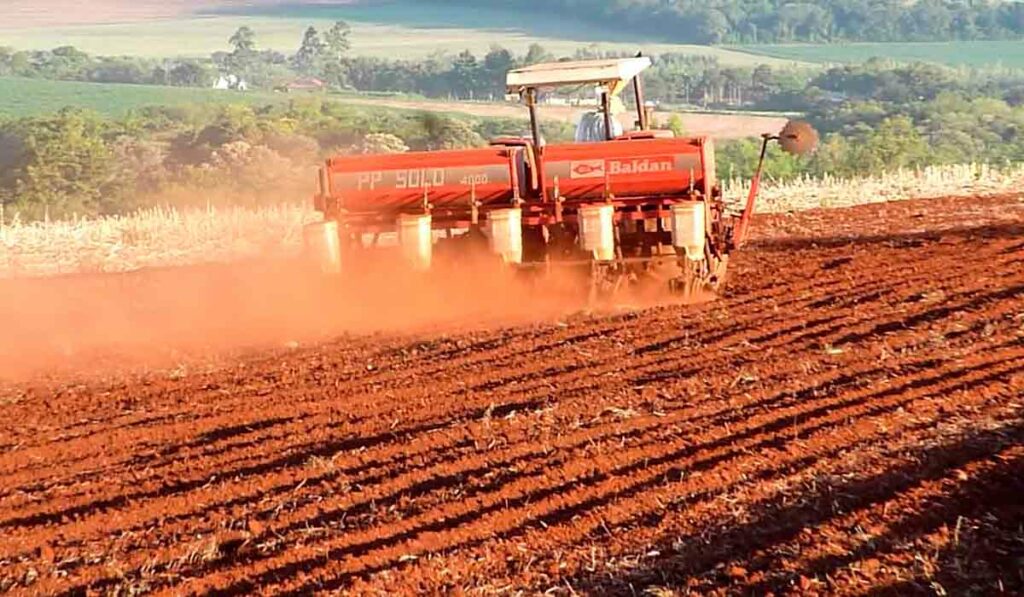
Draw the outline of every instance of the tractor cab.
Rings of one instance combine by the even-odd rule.
[[[627,89],[631,89],[636,104],[636,118],[632,125],[636,132],[644,133],[650,131],[650,118],[644,102],[641,73],[653,65],[649,57],[639,56],[634,58],[559,62],[537,64],[510,71],[507,75],[507,94],[520,97],[529,109],[533,142],[536,149],[543,147],[544,141],[540,131],[538,110],[542,93],[561,88],[578,88],[594,87],[597,92],[597,108],[583,114],[577,126],[575,137],[576,143],[587,143],[613,140],[624,136],[624,127],[619,117],[628,111],[621,96]],[[641,135],[650,138],[655,134]]]

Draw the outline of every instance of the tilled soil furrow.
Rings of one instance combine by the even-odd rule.
[[[1024,387],[1024,265],[1018,197],[890,204],[760,219],[758,241],[731,263],[730,291],[716,302],[485,329],[342,338],[311,345],[237,354],[208,365],[196,360],[177,369],[0,388],[0,418],[18,422],[0,442],[0,590],[69,595],[93,592],[354,593],[469,592],[640,593],[661,584],[702,593],[856,592],[866,588],[918,591],[932,581],[953,592],[1012,587],[1015,543],[1013,485],[1024,454],[1020,452]],[[961,566],[976,553],[986,555],[982,565]]]
[[[855,378],[848,376],[844,376],[837,380],[828,380],[827,387],[835,389],[837,382],[840,386],[850,382]],[[734,421],[737,417],[729,417],[721,421],[710,421],[711,424],[730,424],[730,421]],[[309,489],[314,489],[320,480],[315,479],[311,482],[306,484]],[[762,403],[757,406],[761,409],[767,408],[771,405]],[[802,391],[793,395],[799,399],[802,393],[808,393],[807,391]],[[364,481],[358,477],[353,480],[361,483]],[[284,486],[284,488],[292,487],[291,485]],[[814,393],[812,389],[809,393]],[[306,482],[310,479],[306,477]]]
[[[599,337],[604,333],[599,331],[586,333],[555,340],[542,347],[538,347],[538,350],[557,349],[562,349],[576,342],[580,342]],[[294,395],[283,396],[274,394],[272,402],[288,402],[287,410],[292,410],[303,407],[303,400],[296,400]],[[194,436],[196,427],[200,425],[209,424],[204,421],[192,420],[181,426],[183,432]],[[105,437],[93,443],[99,446],[105,446],[110,444],[112,440],[116,442],[125,441],[132,441],[132,437],[117,438]],[[417,372],[416,368],[411,368],[407,367],[400,370],[409,378],[414,380],[423,376],[423,374]],[[173,453],[173,449],[167,449],[163,441],[151,441],[146,444],[154,446],[154,449],[163,452],[169,450]],[[83,450],[83,445],[69,445],[66,450],[68,454],[82,455]],[[333,392],[333,398],[340,400],[350,397],[350,394],[338,392],[339,386],[335,385]],[[379,405],[370,400],[370,405],[374,410],[369,412],[375,417],[379,417],[380,413],[376,410]],[[218,429],[216,421],[210,421],[214,425],[207,427],[211,430],[207,433],[216,433]],[[399,395],[395,398],[400,402],[403,399],[415,400],[415,396],[403,396]],[[220,410],[230,412],[230,404],[221,404]],[[323,395],[316,394],[310,401],[315,400],[323,400]],[[31,456],[24,454],[19,454],[18,459],[24,461],[25,458],[31,458]],[[138,439],[149,440],[153,433],[150,431],[147,436],[142,436]],[[251,396],[247,396],[243,399],[249,400],[249,408],[253,407]],[[162,434],[167,433],[174,433],[169,429],[161,429]],[[353,407],[357,405],[346,401],[346,406]],[[408,387],[413,387],[415,383],[411,383],[405,384]],[[72,464],[67,459],[61,461],[67,464]],[[313,406],[320,406],[317,402]],[[118,466],[119,462],[111,466]],[[432,361],[427,361],[427,364],[432,363]],[[379,382],[374,382],[375,387]],[[330,383],[329,379],[324,383]],[[146,443],[140,446],[145,447]],[[557,334],[557,336],[562,336],[562,334]],[[367,389],[361,387],[357,389]],[[276,394],[280,392],[273,392]]]
[[[502,384],[497,381],[488,382],[486,383],[490,385],[484,385],[483,390],[493,386],[496,387]],[[594,334],[584,334],[583,337],[585,338],[594,337]],[[72,449],[74,452],[81,453],[80,447],[76,446],[79,449]],[[948,279],[948,271],[947,273],[947,281]]]
[[[682,547],[652,565],[670,577],[701,579],[693,585],[695,590],[708,589],[720,578],[714,569],[719,563],[732,563],[748,570],[772,571],[771,566],[778,566],[777,578],[769,584],[780,588],[798,579],[799,571],[784,568],[783,558],[767,558],[762,555],[767,550],[779,549],[781,553],[793,553],[784,548],[786,542],[797,540],[802,532],[816,523],[826,521],[845,511],[855,511],[876,507],[885,508],[907,492],[940,479],[959,468],[975,466],[986,461],[1009,445],[1020,441],[1020,421],[991,431],[979,431],[966,441],[962,438],[954,438],[938,445],[927,445],[912,458],[898,456],[885,466],[874,466],[879,473],[862,473],[821,486],[807,495],[793,497],[792,502],[773,500],[756,509],[753,516],[741,522],[716,531],[727,536],[716,538],[712,547],[699,535],[679,536],[675,541]],[[616,590],[599,584],[591,590]],[[628,574],[621,582],[632,580]],[[811,530],[807,536],[819,536]]]
[[[557,524],[536,524],[488,549],[472,549],[460,552],[459,560],[479,566],[478,574],[492,576],[496,582],[508,571],[501,562],[523,560],[518,546],[529,544],[542,548],[542,557],[531,554],[530,563],[539,570],[547,570],[552,554],[566,554],[566,573],[583,573],[586,551],[579,548],[600,545],[603,559],[642,556],[647,546],[673,529],[674,537],[697,532],[691,522],[712,520],[733,495],[750,499],[748,494],[755,489],[760,501],[767,501],[800,479],[824,474],[841,456],[854,452],[872,454],[871,447],[891,455],[905,453],[910,445],[920,450],[920,442],[934,434],[934,426],[945,413],[940,401],[926,398],[916,402],[908,418],[881,425],[887,419],[885,414],[856,419],[839,428],[823,429],[774,449],[743,451],[730,461],[703,471],[691,469],[680,475],[667,475],[645,491],[621,497]],[[956,406],[960,411],[968,412],[998,404],[998,398],[972,398]],[[316,588],[341,588],[338,579]]]
[[[799,557],[793,558],[791,564],[807,576],[831,580],[830,584],[842,585],[842,577],[856,574],[855,565],[870,566],[864,560],[893,558],[902,546],[937,532],[951,520],[961,523],[965,517],[977,518],[985,515],[993,495],[1003,495],[999,499],[1008,504],[1019,504],[1019,497],[1024,490],[1024,446],[1010,446],[990,456],[947,471],[945,476],[904,491],[882,504],[874,504],[845,516],[835,518],[813,528],[813,532],[843,540],[841,551],[801,553]],[[787,582],[790,578],[769,578],[751,586],[754,591],[768,591]],[[855,534],[848,530],[869,527],[872,531]]]
[[[526,498],[506,498],[505,502],[474,511],[468,515],[430,515],[429,520],[442,519],[444,523],[428,522],[416,531],[407,530],[387,542],[377,539],[362,547],[335,548],[329,553],[330,559],[344,559],[348,575],[363,573],[363,567],[377,568],[396,563],[404,556],[453,548],[444,537],[453,536],[457,546],[463,546],[469,541],[498,534],[504,537],[514,536],[530,523],[549,527],[605,505],[615,499],[630,498],[660,483],[663,478],[672,478],[674,470],[708,471],[747,451],[774,447],[792,440],[792,436],[776,437],[772,436],[787,425],[774,429],[769,425],[759,433],[769,433],[768,438],[749,443],[742,441],[744,434],[727,438],[733,447],[722,453],[691,461],[688,449],[648,456],[641,461],[618,466],[600,461],[601,474],[574,479],[535,493]],[[851,416],[848,407],[841,412],[832,411],[826,416],[815,415],[812,424],[802,422],[793,426],[792,433],[797,437],[817,431],[834,429],[834,425]],[[292,563],[259,579],[254,586],[261,586],[269,582],[286,586],[288,577],[307,573],[320,567],[315,558],[311,561]],[[299,593],[321,586],[329,590],[340,589],[347,577],[341,576],[316,585],[304,585],[298,589]],[[900,398],[895,405],[875,405],[867,412],[883,415],[910,403],[914,398]],[[993,381],[998,376],[990,375],[983,382]],[[1024,360],[1015,362],[1018,371]]]
[[[474,500],[476,507],[468,510],[466,504],[448,504],[439,512],[431,512],[419,531],[411,519],[394,525],[396,533],[390,543],[402,543],[403,536],[410,538],[448,528],[460,520],[480,522],[481,516],[493,529],[504,528],[509,525],[493,526],[502,509],[507,509],[509,504],[530,503],[520,509],[527,513],[536,512],[537,503],[558,503],[569,499],[565,496],[574,485],[611,477],[610,483],[621,482],[621,477],[637,470],[643,470],[643,478],[656,478],[675,461],[696,450],[701,450],[701,444],[684,440],[681,444],[662,444],[654,454],[643,450],[627,450],[613,456],[595,457],[584,463],[572,462],[556,473],[548,472],[540,479],[521,479],[504,487],[501,491],[485,500]],[[766,416],[770,419],[757,425],[748,424],[736,432],[718,432],[718,439],[703,449],[722,449],[729,444],[733,453],[743,449],[747,442],[755,444],[759,434],[773,434],[792,425],[802,430],[837,423],[859,410],[884,408],[878,405],[879,398],[896,404],[885,409],[894,409],[914,398],[903,397],[902,390],[913,390],[916,394],[937,384],[941,387],[958,387],[963,377],[976,376],[969,383],[980,384],[1008,373],[1020,371],[1022,354],[1020,350],[1015,360],[984,361],[974,367],[923,379],[871,395],[846,398],[837,404],[810,409],[804,408],[782,409],[766,415],[752,417],[750,421],[758,421]],[[358,558],[360,549],[352,536],[348,535],[342,542],[322,542],[321,547],[328,549],[332,560]],[[302,563],[292,562],[282,567],[289,575],[310,567],[317,568],[319,557]],[[278,583],[280,573],[271,569],[255,582],[255,587],[271,579]],[[993,364],[1003,364],[997,374],[987,373]],[[536,486],[547,488],[540,495],[528,488]],[[375,533],[370,545],[376,545],[382,541]],[[541,479],[553,477],[557,482],[555,486]],[[763,441],[786,442],[785,436]],[[283,557],[286,561],[296,559],[293,552]],[[865,406],[869,399],[877,406]],[[521,514],[527,518],[538,518],[529,514]]]

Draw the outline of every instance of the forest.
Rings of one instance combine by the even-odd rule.
[[[902,65],[874,59],[864,64],[831,68],[813,77],[799,91],[781,90],[765,103],[801,110],[822,135],[822,144],[810,158],[796,158],[772,151],[768,171],[773,177],[784,178],[805,174],[847,177],[902,168],[915,168],[931,165],[975,162],[1001,165],[1024,160],[1024,73],[998,70],[956,69],[921,63]],[[753,141],[737,141],[723,147],[725,166],[740,176],[749,176],[757,147]]]
[[[655,35],[665,41],[701,44],[745,44],[801,42],[870,41],[932,41],[1019,38],[1024,32],[1024,3],[1000,0],[815,0],[799,2],[782,0],[602,0],[498,0],[494,3],[524,8],[532,14],[556,13],[565,18],[573,18],[634,32]],[[435,0],[439,3],[473,6],[469,0]]]
[[[306,200],[312,191],[317,165],[328,155],[450,149],[484,145],[487,138],[523,134],[524,124],[516,120],[460,118],[431,113],[357,107],[315,97],[306,97],[279,104],[253,107],[244,105],[156,107],[135,111],[123,118],[107,118],[72,107],[44,116],[0,120],[0,204],[8,217],[16,213],[24,220],[124,213],[135,209],[161,205],[204,206],[221,202],[251,207]],[[570,139],[571,132],[566,125],[548,123],[543,130],[550,139]]]

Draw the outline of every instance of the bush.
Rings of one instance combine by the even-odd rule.
[[[402,153],[406,152],[410,149],[403,140],[395,135],[387,133],[370,133],[364,137],[357,151],[363,154],[387,154]]]

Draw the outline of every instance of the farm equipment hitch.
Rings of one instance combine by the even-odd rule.
[[[745,207],[734,229],[730,245],[732,249],[738,249],[745,244],[749,231],[750,224],[755,208],[769,143],[773,141],[778,141],[782,149],[788,153],[795,155],[803,155],[808,153],[816,147],[818,140],[818,133],[808,124],[801,121],[790,121],[778,135],[763,134],[758,164],[753,178]]]

